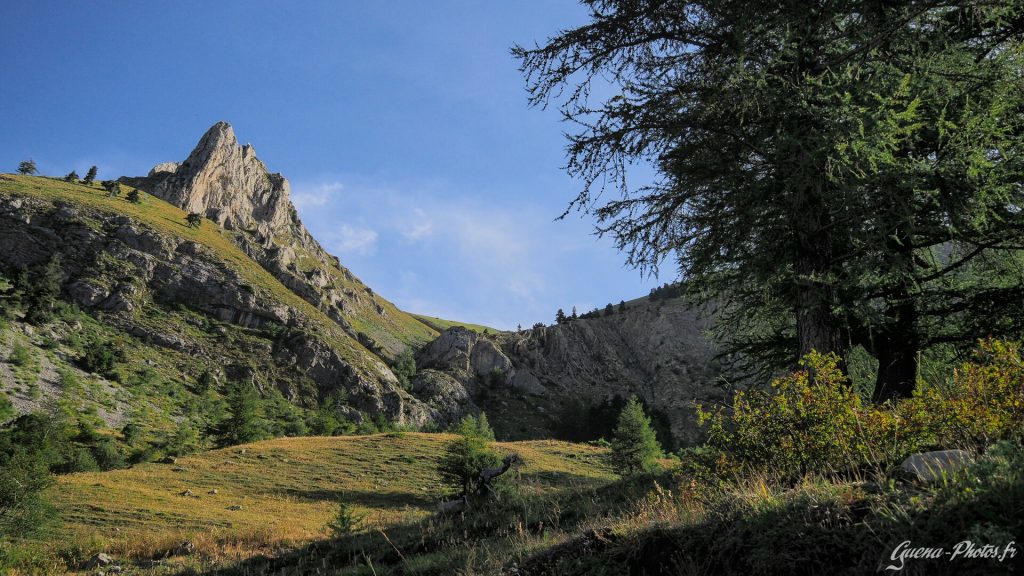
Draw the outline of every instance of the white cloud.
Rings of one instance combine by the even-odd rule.
[[[368,255],[374,253],[379,234],[374,230],[344,224],[336,231],[329,234],[326,243],[329,250],[342,254],[349,254]]]
[[[324,182],[307,189],[305,187],[296,191],[292,196],[292,201],[295,206],[300,209],[307,207],[323,206],[335,195],[344,188],[343,183],[336,182]]]
[[[482,282],[492,288],[497,295],[504,292],[526,300],[532,300],[544,286],[543,276],[537,268],[544,260],[544,247],[535,244],[530,233],[531,226],[513,213],[494,209],[460,206],[444,208],[445,229],[455,243],[459,255],[465,262],[467,269],[473,271]]]
[[[326,196],[325,206],[305,209],[303,220],[328,251],[337,254],[354,272],[377,291],[406,310],[507,328],[540,320],[550,321],[559,306],[568,310],[575,301],[579,314],[588,311],[579,305],[592,300],[572,285],[572,276],[580,267],[596,242],[587,229],[573,223],[552,222],[553,215],[540,205],[492,197],[488,203],[480,200],[489,196],[476,189],[473,194],[458,193],[443,182],[381,183],[381,179],[350,176],[322,178],[319,182],[345,182],[344,189],[317,184],[295,188],[317,197]],[[599,283],[585,289],[600,292],[605,289]]]
[[[434,230],[433,221],[422,208],[414,208],[408,220],[408,223],[401,233],[406,239],[415,241],[424,239],[432,235]]]

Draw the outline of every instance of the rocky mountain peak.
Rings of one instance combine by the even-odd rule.
[[[197,212],[227,229],[242,229],[263,228],[274,230],[289,226],[295,219],[295,211],[289,199],[290,188],[286,179],[278,173],[270,173],[250,145],[240,145],[230,124],[222,121],[213,125],[202,137],[187,159],[179,164],[165,163],[157,165],[150,173],[147,189],[153,194],[190,212]]]
[[[123,177],[122,181],[190,212],[199,213],[223,228],[240,232],[229,236],[232,242],[281,282],[283,286],[320,310],[369,352],[384,358],[395,358],[405,351],[409,342],[425,340],[436,335],[429,327],[401,311],[374,293],[323,248],[302,224],[289,197],[289,183],[281,174],[269,172],[251,145],[240,145],[230,124],[218,122],[208,129],[184,161],[157,164],[146,177]]]

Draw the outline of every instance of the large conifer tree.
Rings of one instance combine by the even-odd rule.
[[[783,2],[724,0],[586,0],[592,20],[531,49],[515,47],[535,106],[556,101],[565,117],[579,128],[569,135],[568,171],[584,183],[572,206],[596,214],[600,233],[612,234],[632,264],[651,271],[673,254],[692,297],[719,304],[719,332],[728,349],[768,370],[787,367],[811,349],[843,355],[860,343],[879,359],[876,399],[908,395],[914,387],[919,351],[940,343],[966,343],[989,332],[1021,332],[1022,245],[1021,135],[1024,124],[1024,80],[1021,43],[1024,18],[1019,1]],[[626,180],[628,166],[637,162],[653,164],[658,176],[652,183],[637,186]],[[616,189],[617,197],[600,196],[607,186]]]

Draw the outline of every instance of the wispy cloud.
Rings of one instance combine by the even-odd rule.
[[[405,228],[400,232],[407,240],[421,240],[432,235],[434,230],[434,223],[430,216],[422,209],[417,207],[412,209],[410,216],[412,217]]]
[[[477,277],[495,288],[498,294],[507,293],[531,302],[545,286],[541,270],[547,262],[543,247],[537,244],[531,232],[533,227],[528,220],[520,218],[512,211],[463,205],[447,207],[437,217],[445,224],[444,228],[454,243],[460,256]]]
[[[364,255],[374,254],[379,234],[375,230],[353,226],[348,224],[342,224],[336,231],[328,233],[325,239],[325,244],[328,250],[343,255],[353,254]]]
[[[453,189],[442,182],[415,182],[401,185],[385,184],[363,177],[328,179],[310,186],[296,185],[296,189],[315,198],[326,197],[322,204],[307,202],[299,208],[304,221],[319,240],[369,285],[405,310],[507,328],[531,324],[538,320],[551,321],[558,306],[568,310],[579,303],[605,297],[609,288],[596,280],[585,288],[598,294],[581,295],[573,282],[580,282],[578,275],[596,269],[589,255],[596,241],[582,223],[552,222],[555,215],[517,197],[494,201],[495,196]]]
[[[310,187],[296,188],[295,192],[292,196],[292,200],[296,207],[301,209],[307,207],[324,206],[344,188],[343,183],[336,182],[324,182]]]

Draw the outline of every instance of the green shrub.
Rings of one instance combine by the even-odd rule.
[[[280,392],[275,389],[270,392],[268,397],[262,401],[263,409],[267,424],[267,430],[270,435],[275,437],[284,436],[303,436],[308,434],[309,430],[305,420],[305,415],[302,409],[288,401]]]
[[[616,428],[613,431],[611,443],[611,459],[614,467],[622,476],[627,476],[650,471],[654,468],[656,459],[663,454],[651,424],[651,420],[645,414],[639,400],[634,396],[629,400],[619,416]]]
[[[71,449],[71,434],[74,428],[60,416],[40,413],[30,413],[18,417],[0,431],[0,462],[21,452],[37,456],[54,472],[60,471],[66,461]]]
[[[227,392],[227,407],[228,415],[217,427],[216,433],[220,446],[226,446],[256,441],[268,438],[267,423],[264,418],[263,408],[261,399],[252,386],[244,383],[233,383]]]
[[[93,444],[92,451],[93,458],[100,470],[106,471],[123,468],[127,466],[126,459],[113,440],[105,439]]]
[[[980,342],[973,358],[955,371],[949,384],[921,387],[914,397],[876,406],[864,401],[839,369],[836,355],[808,354],[801,363],[803,369],[773,381],[771,389],[736,393],[730,408],[707,412],[698,406],[698,420],[707,427],[707,442],[696,458],[688,459],[697,465],[711,467],[718,475],[732,475],[750,467],[792,479],[810,473],[845,472],[866,466],[884,470],[914,452],[934,448],[980,448],[1024,429],[1024,370],[1018,345],[990,339]]]
[[[264,334],[271,340],[276,340],[281,335],[286,332],[286,327],[278,322],[272,321],[265,321],[261,327]]]
[[[495,387],[500,385],[504,382],[505,378],[505,372],[499,367],[495,366],[488,374],[486,378],[486,382],[488,386]]]
[[[150,367],[146,366],[134,370],[129,373],[126,380],[125,385],[130,388],[143,388],[156,385],[158,382],[158,373]],[[100,369],[104,369],[111,372],[116,364],[116,358],[111,356],[109,362],[109,367],[101,365]],[[105,358],[102,362],[108,362]]]
[[[154,462],[158,460],[162,457],[162,453],[155,447],[151,445],[145,445],[132,453],[129,460],[131,464],[136,464]]]
[[[0,391],[0,423],[5,422],[14,416],[16,413],[15,409],[12,403],[2,391]]]
[[[196,452],[200,450],[203,444],[199,431],[191,422],[183,420],[175,429],[172,433],[167,436],[162,443],[164,451],[168,456],[179,456]]]
[[[362,421],[357,424],[354,430],[354,434],[359,435],[365,435],[376,434],[382,431],[374,421],[364,417]]]
[[[115,343],[110,341],[103,342],[94,342],[87,346],[85,352],[82,357],[78,360],[78,364],[82,369],[92,373],[109,377],[118,363],[124,361],[124,353],[121,347]]]
[[[59,386],[66,392],[81,390],[81,381],[76,372],[75,371],[64,366],[58,366],[57,370],[59,377]]]
[[[411,387],[411,382],[417,371],[417,369],[412,351],[408,349],[396,359],[392,366],[392,369],[403,389],[409,390]]]
[[[1024,368],[1018,343],[987,339],[980,342],[971,359],[954,372],[951,385],[925,388],[918,396],[907,401],[904,411],[926,415],[923,422],[936,443],[943,445],[980,448],[1011,435],[1024,429]]]
[[[501,465],[501,457],[495,452],[488,448],[487,439],[479,435],[475,429],[461,434],[446,445],[445,450],[438,464],[438,471],[444,483],[462,495],[469,494],[481,471],[487,468],[495,467]]]
[[[141,422],[134,418],[121,429],[123,441],[126,445],[133,447],[139,445],[144,442],[145,436],[145,428]]]
[[[80,472],[93,472],[100,471],[100,466],[89,449],[83,446],[70,445],[68,451],[60,464],[54,468],[54,472],[62,474]]]
[[[53,517],[48,506],[41,496],[42,491],[53,482],[46,463],[41,455],[20,451],[9,458],[0,458],[0,541],[27,536],[39,529],[47,519]]]
[[[310,434],[322,436],[331,436],[349,434],[355,432],[356,428],[352,423],[338,416],[336,412],[329,407],[321,406],[317,410],[307,413],[306,424]]]
[[[35,267],[31,279],[31,285],[25,289],[27,307],[26,308],[25,320],[36,325],[44,324],[52,318],[57,300],[60,294],[63,272],[60,254],[56,252],[45,264]]]
[[[364,517],[362,514],[357,514],[352,506],[343,501],[339,501],[339,506],[338,511],[334,518],[328,525],[328,527],[334,536],[339,538],[351,535],[357,531]]]
[[[451,432],[464,436],[476,436],[488,441],[495,441],[495,435],[493,430],[489,423],[486,413],[481,412],[479,416],[469,415],[465,416],[451,428]]]
[[[838,357],[834,354],[824,355],[813,352],[800,361],[803,369],[772,381],[771,390],[756,389],[735,394],[730,411],[720,409],[711,414],[698,407],[698,421],[707,425],[707,454],[714,457],[713,465],[721,472],[736,473],[743,468],[768,469],[784,477],[798,477],[812,471],[836,471],[874,460],[889,460],[893,450],[878,454],[874,430],[889,429],[894,420],[866,405],[838,367]],[[895,449],[903,451],[907,443],[901,441]]]
[[[196,390],[200,393],[205,393],[211,390],[216,383],[216,380],[212,373],[207,369],[202,372],[196,381]]]

